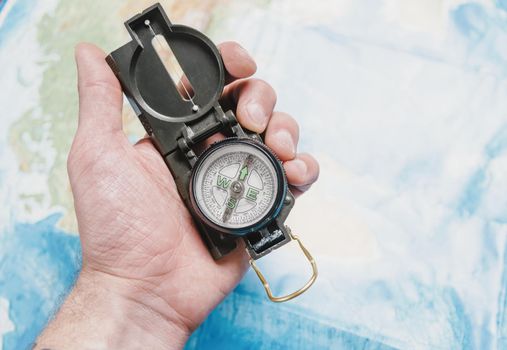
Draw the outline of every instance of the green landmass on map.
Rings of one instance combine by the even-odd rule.
[[[58,208],[63,210],[63,215],[59,222],[59,226],[68,232],[78,232],[73,206],[73,201],[67,176],[66,161],[77,125],[78,105],[76,70],[74,59],[74,46],[81,41],[92,42],[108,52],[130,40],[122,23],[131,16],[151,5],[152,1],[91,0],[85,1],[69,1],[61,0],[50,14],[46,14],[36,25],[39,45],[44,59],[37,63],[43,67],[43,74],[39,92],[39,100],[34,108],[30,109],[11,125],[9,132],[9,142],[17,157],[20,171],[26,173],[47,173],[47,186],[49,190],[49,208]],[[184,18],[188,11],[200,10],[204,13],[211,14],[219,1],[199,1],[194,0],[184,2],[160,1],[173,20]],[[124,129],[129,136],[139,137],[144,133],[129,107],[124,108]],[[43,192],[21,193],[20,199],[24,204],[24,209],[30,214],[32,202],[41,204],[45,196]],[[47,146],[53,151],[48,152]]]

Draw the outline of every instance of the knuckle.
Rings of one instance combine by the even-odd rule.
[[[309,183],[313,183],[316,182],[319,177],[320,171],[320,166],[318,162],[313,156],[309,154],[305,154],[307,163],[309,163],[309,167],[310,171],[308,173],[309,179]]]
[[[305,193],[306,192],[311,188],[313,183],[309,183],[311,184],[307,184],[302,186],[298,186],[296,187],[301,193]]]
[[[116,93],[121,92],[120,86],[116,82],[106,79],[91,79],[89,80],[84,80],[78,85],[78,89],[81,94],[84,91],[95,91],[100,94]]]
[[[231,47],[240,46],[238,42],[234,41],[224,41],[218,45],[219,50],[231,48]]]
[[[86,140],[78,130],[75,137],[67,157],[67,169],[69,176],[80,172],[80,169],[85,169],[90,167],[97,159],[97,155],[86,141]]]
[[[282,127],[290,130],[294,135],[299,136],[300,129],[299,124],[295,118],[291,115],[285,112],[277,111],[276,110],[273,114],[273,120],[277,127]]]
[[[253,85],[256,89],[262,90],[262,93],[267,95],[271,97],[275,102],[277,98],[276,90],[275,92],[274,88],[269,83],[262,79],[256,78],[252,78],[251,81]]]
[[[79,164],[83,162],[83,157],[84,155],[80,148],[79,148],[77,139],[75,139],[72,145],[67,158],[67,169],[70,176],[74,173],[75,169],[77,169]]]
[[[295,125],[293,126],[299,127],[299,125],[297,121],[293,116],[288,113],[284,112],[277,112],[277,115],[278,113],[280,119],[285,123],[289,123]]]

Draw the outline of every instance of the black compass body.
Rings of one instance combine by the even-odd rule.
[[[237,239],[244,239],[250,256],[256,259],[290,241],[291,237],[284,222],[294,203],[294,198],[288,188],[283,167],[272,151],[265,146],[261,137],[241,127],[232,111],[223,111],[219,103],[225,80],[225,69],[218,49],[207,37],[198,31],[182,25],[172,25],[161,7],[158,3],[124,23],[132,38],[130,42],[111,53],[106,60],[120,81],[123,89],[132,107],[164,159],[174,178],[180,195],[193,217],[201,235],[214,258],[222,258],[237,246]],[[224,134],[227,138],[210,146],[200,155],[197,150],[199,144],[216,133]]]

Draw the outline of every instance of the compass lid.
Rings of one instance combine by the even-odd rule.
[[[125,24],[132,38],[131,42],[112,53],[108,61],[119,78],[132,104],[145,114],[165,122],[187,122],[195,120],[207,114],[220,97],[224,86],[225,72],[223,62],[217,47],[201,32],[186,26],[171,24],[160,4],[156,4],[128,20]]]

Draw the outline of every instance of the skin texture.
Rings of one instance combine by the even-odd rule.
[[[180,198],[170,172],[148,137],[134,145],[130,144],[122,129],[121,115],[123,102],[120,85],[104,60],[105,53],[91,44],[79,44],[76,48],[76,59],[78,70],[79,108],[79,124],[68,160],[68,171],[74,198],[83,255],[83,267],[75,286],[58,313],[38,339],[36,348],[182,348],[190,333],[205,319],[209,313],[238,283],[248,267],[248,257],[242,246],[224,259],[214,262],[201,240],[189,213]],[[318,178],[318,163],[309,155],[296,153],[300,129],[294,119],[285,113],[273,112],[277,96],[268,83],[248,77],[255,73],[256,64],[246,51],[236,43],[228,42],[219,46],[227,71],[227,83],[222,100],[223,105],[236,111],[239,122],[248,129],[265,134],[266,143],[284,163],[288,179],[297,195],[303,192]]]

